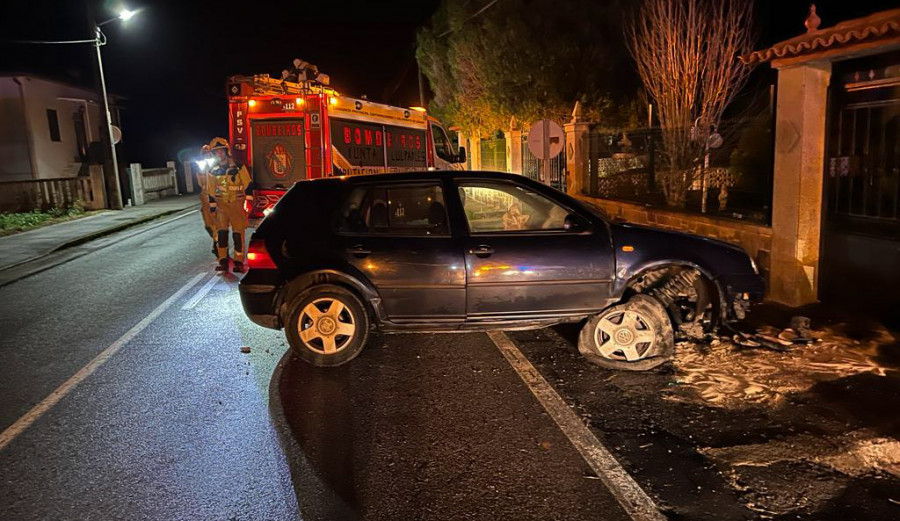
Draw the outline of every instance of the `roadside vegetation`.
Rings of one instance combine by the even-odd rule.
[[[77,204],[71,207],[65,208],[54,208],[45,211],[35,210],[28,212],[0,213],[0,236],[6,236],[40,227],[43,226],[76,219],[99,213],[98,211],[86,211],[81,205]]]

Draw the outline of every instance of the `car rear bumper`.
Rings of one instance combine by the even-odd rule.
[[[242,305],[246,315],[255,323],[266,328],[277,329],[282,329],[281,319],[278,313],[278,301],[279,291],[278,286],[266,284],[249,284],[242,281],[239,287],[239,291]]]

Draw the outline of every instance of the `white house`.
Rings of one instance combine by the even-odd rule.
[[[61,178],[87,174],[88,163],[99,162],[103,156],[100,143],[102,100],[97,92],[65,83],[32,75],[0,75],[0,182]],[[114,124],[119,121],[117,108],[111,106]]]

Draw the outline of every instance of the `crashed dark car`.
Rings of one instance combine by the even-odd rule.
[[[676,335],[704,335],[725,322],[742,318],[750,303],[762,298],[764,286],[753,260],[739,247],[715,240],[610,220],[599,210],[547,186],[515,174],[458,171],[384,174],[302,181],[294,185],[254,233],[248,251],[249,271],[239,285],[244,310],[253,322],[269,328],[284,329],[293,351],[301,358],[320,367],[345,364],[361,352],[371,331],[387,333],[539,328],[564,322],[583,322],[578,348],[589,360],[607,367],[636,370],[654,368],[673,356]]]

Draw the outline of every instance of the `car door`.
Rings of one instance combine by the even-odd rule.
[[[352,190],[341,211],[338,235],[342,244],[344,259],[366,277],[378,291],[389,319],[396,322],[412,321],[459,322],[465,319],[465,274],[464,259],[461,247],[451,236],[444,195],[440,180],[425,182],[386,182],[361,185]]]
[[[606,227],[592,218],[553,199],[549,189],[545,191],[512,181],[494,180],[456,180],[457,191],[468,228],[465,244],[467,280],[466,312],[468,319],[521,319],[584,314],[601,310],[609,304],[613,269],[613,253]]]

